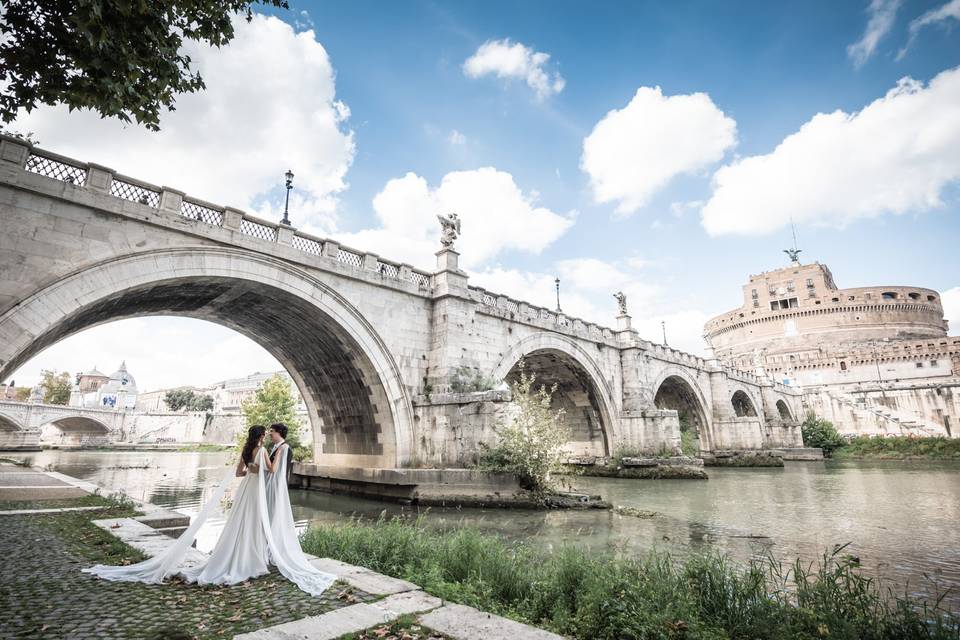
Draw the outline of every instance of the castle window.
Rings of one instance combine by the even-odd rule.
[[[883,292],[881,297],[885,300],[893,300],[898,298],[896,297],[898,297],[896,292]]]
[[[759,303],[758,300],[753,300],[753,306],[754,308],[758,308],[759,307]]]
[[[853,301],[855,300],[855,296],[851,295],[849,296],[848,297],[848,301]]]
[[[789,308],[798,308],[798,299],[796,298],[791,298],[788,300]]]
[[[837,297],[835,297],[831,299],[832,302],[837,303],[839,302],[839,298]]]
[[[915,301],[920,299],[921,295],[915,292],[912,292],[907,295],[910,299]]]
[[[923,368],[924,365],[923,362],[917,362],[916,364],[916,368]]]
[[[794,282],[792,281],[788,281],[787,284],[787,291],[791,292],[795,291]]]
[[[926,299],[930,302],[934,302],[936,301],[936,297],[932,295],[928,295]]]
[[[758,297],[758,293],[756,289],[753,289],[751,293],[751,297],[754,299],[757,299]]]
[[[840,364],[840,370],[843,371],[847,371],[847,366],[845,361],[841,361]]]
[[[813,288],[814,286],[814,282],[812,278],[808,278],[806,281],[806,286],[809,288]]]
[[[865,294],[865,299],[867,300],[871,300],[872,298],[872,293],[869,293],[869,292]]]
[[[930,364],[931,367],[937,367],[938,365],[938,361],[936,360],[931,360],[929,364]]]
[[[779,301],[772,301],[771,300],[770,305],[771,310],[778,310],[779,308]]]
[[[816,297],[816,293],[815,289],[811,288],[808,291],[808,297],[811,298],[812,298]]]

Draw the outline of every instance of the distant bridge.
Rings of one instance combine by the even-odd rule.
[[[358,467],[455,466],[470,461],[481,442],[491,442],[510,395],[485,389],[477,381],[515,379],[522,360],[543,384],[558,386],[554,407],[564,407],[572,433],[568,448],[571,454],[609,455],[618,449],[676,450],[682,427],[694,430],[704,450],[801,446],[796,418],[802,413],[798,392],[775,382],[641,339],[624,313],[611,329],[472,286],[452,247],[438,251],[436,268],[429,272],[252,216],[242,211],[198,200],[172,188],[152,185],[104,167],[41,150],[16,138],[0,137],[0,208],[4,217],[0,240],[0,380],[48,346],[89,327],[117,319],[153,315],[186,316],[216,322],[249,337],[275,356],[292,376],[309,410],[317,463]]]
[[[0,449],[31,448],[39,447],[41,438],[46,442],[74,445],[98,445],[121,439],[125,413],[111,410],[93,409],[56,405],[0,401]]]

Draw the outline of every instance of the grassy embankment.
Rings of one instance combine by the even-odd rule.
[[[836,459],[917,460],[960,460],[960,439],[942,437],[886,436],[861,436],[849,439],[841,436],[831,422],[817,417],[812,413],[807,415],[801,426],[804,445],[810,447],[818,447],[822,449],[825,456]]]
[[[832,452],[833,459],[863,459],[896,460],[924,459],[933,460],[960,460],[960,439],[940,437],[885,437],[879,436],[873,437],[863,436],[848,440],[841,446]]]
[[[798,562],[786,568],[771,560],[740,569],[719,555],[702,556],[680,561],[661,554],[634,558],[591,553],[568,545],[549,552],[469,529],[444,532],[429,529],[420,522],[394,520],[372,523],[354,522],[310,529],[302,539],[305,552],[353,563],[414,582],[438,597],[502,615],[576,638],[610,640],[650,638],[695,640],[820,638],[869,640],[960,639],[960,618],[937,607],[884,592],[879,584],[857,573],[856,562],[838,551],[813,568]]]

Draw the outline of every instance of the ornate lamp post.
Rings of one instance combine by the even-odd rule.
[[[557,313],[561,313],[560,298],[560,281],[559,277],[555,278],[556,297],[557,301],[556,310]]]
[[[294,176],[293,172],[289,168],[285,175],[286,180],[285,184],[286,188],[286,198],[284,214],[281,224],[290,226],[290,222],[288,217],[289,199],[291,189]]]

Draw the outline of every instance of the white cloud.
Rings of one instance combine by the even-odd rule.
[[[657,343],[662,342],[662,322],[666,323],[669,345],[693,354],[704,355],[703,326],[710,314],[693,309],[675,311],[661,304],[662,287],[651,283],[639,268],[645,263],[630,258],[620,265],[592,258],[560,260],[553,265],[554,273],[534,272],[494,267],[470,274],[471,284],[552,310],[556,307],[555,277],[560,277],[560,296],[561,308],[566,315],[608,327],[615,327],[617,308],[613,293],[623,291],[627,297],[628,309],[633,319],[633,326],[644,339]]]
[[[316,215],[331,216],[335,210],[336,195],[346,188],[345,176],[354,156],[354,135],[343,127],[350,110],[335,98],[335,74],[328,55],[311,30],[296,34],[290,25],[274,17],[255,15],[250,24],[241,18],[235,20],[236,38],[221,50],[192,43],[185,47],[207,84],[206,91],[178,96],[175,111],[163,115],[159,134],[87,112],[69,113],[65,107],[43,108],[17,118],[16,128],[35,132],[45,148],[84,160],[106,165],[123,174],[158,184],[167,185],[216,203],[250,209],[258,196],[272,189],[282,190],[284,171],[291,167],[295,174],[294,193],[301,193],[303,209],[297,210],[294,222],[297,227]]]
[[[944,312],[944,316],[948,321],[950,334],[953,335],[960,333],[960,287],[955,287],[942,292],[941,297],[941,302]]]
[[[924,27],[946,21],[960,21],[960,0],[952,0],[936,8],[929,10],[917,18],[911,21],[909,27],[909,39],[907,43],[898,53],[897,60],[901,60],[915,40],[919,33]]]
[[[455,129],[449,133],[448,140],[449,144],[455,146],[465,145],[467,140],[465,135]]]
[[[622,215],[632,214],[645,205],[651,197],[677,175],[695,173],[722,159],[725,152],[736,144],[736,123],[717,108],[707,94],[699,93],[684,95],[664,96],[659,87],[640,87],[626,108],[608,112],[584,140],[580,168],[589,175],[595,201],[599,203],[617,202],[616,212]]]
[[[373,206],[382,227],[350,233],[335,233],[335,237],[344,244],[376,252],[388,259],[408,262],[422,268],[433,268],[433,254],[440,248],[438,214],[457,213],[462,221],[463,234],[456,246],[461,253],[461,265],[467,267],[479,266],[503,251],[514,250],[538,253],[560,237],[574,222],[572,216],[563,216],[537,204],[535,192],[525,193],[517,186],[511,174],[489,167],[448,173],[437,187],[430,187],[425,179],[411,172],[402,177],[390,180],[373,201]]]
[[[738,233],[753,234],[769,233],[786,225],[792,216],[794,221],[841,227],[856,219],[924,211],[941,205],[941,191],[960,176],[960,68],[939,73],[926,87],[911,78],[903,78],[894,89],[853,115],[839,110],[829,114],[818,114],[766,155],[747,157],[720,168],[714,176],[714,192],[702,210],[702,223],[710,234]]]
[[[872,0],[867,10],[869,17],[865,31],[860,40],[846,47],[848,55],[853,61],[855,67],[859,68],[873,55],[881,39],[892,29],[901,0]]]
[[[473,55],[464,62],[463,67],[464,72],[468,77],[476,79],[486,75],[493,75],[502,79],[522,79],[536,94],[539,101],[564,90],[565,81],[559,72],[544,69],[550,58],[549,54],[535,51],[519,42],[511,43],[509,39],[486,41]]]
[[[264,372],[281,370],[282,366],[259,345],[236,332],[216,324],[196,319],[173,317],[144,317],[117,321],[97,326],[74,335],[46,349],[19,368],[9,379],[16,381],[18,386],[32,386],[40,380],[40,372],[44,369],[66,370],[73,374],[95,367],[109,375],[125,360],[141,392],[183,385],[203,385],[259,371]]]

